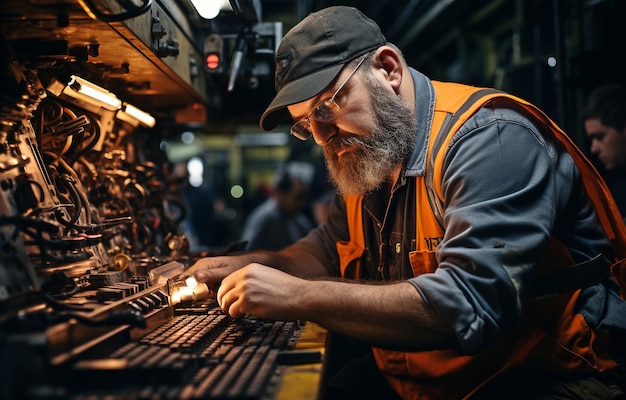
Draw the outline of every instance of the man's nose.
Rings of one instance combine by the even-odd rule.
[[[315,141],[318,145],[322,146],[326,145],[333,136],[337,134],[338,130],[336,126],[332,123],[322,123],[317,121],[312,118],[310,122],[310,127],[313,137]]]
[[[601,147],[598,141],[594,139],[591,141],[591,145],[590,150],[592,154],[598,154],[600,151],[600,147]]]

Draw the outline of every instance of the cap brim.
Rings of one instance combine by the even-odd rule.
[[[299,103],[312,98],[319,94],[332,83],[345,65],[346,62],[338,64],[311,74],[294,81],[288,83],[281,89],[262,115],[260,119],[260,125],[261,129],[268,131],[275,128],[289,116],[286,106]]]

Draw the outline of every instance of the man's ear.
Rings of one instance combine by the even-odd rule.
[[[398,92],[402,81],[403,73],[403,66],[402,59],[396,50],[389,46],[381,46],[376,51],[373,58],[374,67],[378,69],[383,73],[384,77],[396,92]]]

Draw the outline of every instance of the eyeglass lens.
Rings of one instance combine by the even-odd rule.
[[[323,123],[328,122],[334,118],[336,114],[340,111],[340,108],[336,102],[332,99],[328,99],[317,106],[314,110],[312,114],[312,118],[319,122]]]
[[[367,57],[363,57],[354,69],[335,92],[331,98],[324,101],[315,108],[309,117],[306,117],[293,124],[290,130],[291,134],[302,140],[306,140],[311,137],[312,133],[310,129],[310,117],[321,123],[325,123],[329,122],[339,113],[340,109],[339,105],[335,102],[335,98],[339,92],[360,66]]]
[[[312,134],[309,128],[310,125],[307,118],[306,118],[292,125],[290,132],[291,134],[301,140],[306,140],[310,138]]]
[[[302,140],[306,140],[311,137],[312,134],[310,130],[310,118],[312,118],[319,122],[324,123],[331,121],[340,110],[339,106],[333,99],[327,99],[316,107],[313,111],[310,117],[303,119],[292,125],[291,130],[291,134]]]

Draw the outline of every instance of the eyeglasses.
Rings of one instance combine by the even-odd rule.
[[[342,108],[335,102],[335,98],[348,81],[354,74],[363,62],[366,57],[363,57],[354,69],[334,93],[331,98],[325,100],[318,104],[313,110],[310,115],[301,119],[292,125],[290,132],[291,134],[301,140],[306,140],[310,138],[312,134],[310,127],[310,119],[312,118],[316,121],[322,123],[328,123],[334,119]]]

